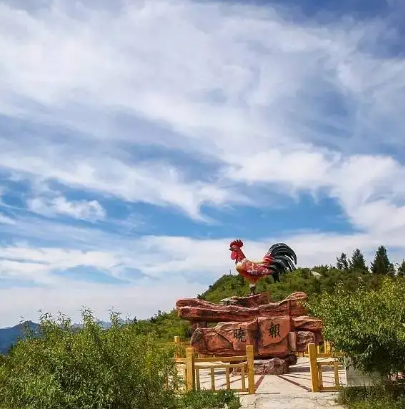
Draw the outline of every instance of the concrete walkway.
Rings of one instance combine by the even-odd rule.
[[[336,395],[332,393],[308,393],[292,394],[286,394],[282,393],[278,394],[271,394],[259,393],[255,395],[245,396],[241,397],[242,403],[242,409],[319,409],[328,408],[343,409],[343,407],[336,404],[335,399],[336,399]]]
[[[267,375],[265,376],[255,375],[256,391],[255,395],[240,394],[242,405],[242,409],[319,409],[328,408],[343,409],[343,407],[336,404],[336,400],[337,394],[324,392],[314,393],[311,392],[311,381],[309,363],[308,358],[299,358],[297,364],[290,367],[290,373],[283,375]],[[211,389],[213,380],[211,376],[211,371],[207,369],[201,369],[199,372],[199,382],[201,389]],[[226,375],[224,369],[219,369],[215,371],[214,383],[216,390],[226,389]],[[325,367],[322,374],[323,386],[334,386],[334,369]],[[231,389],[239,389],[246,386],[247,379],[243,384],[240,375],[230,376]],[[342,386],[346,384],[345,371],[339,371],[339,381]],[[209,363],[207,366],[214,365]]]
[[[336,403],[337,394],[324,392],[318,393],[314,393],[310,392],[311,382],[308,359],[304,358],[299,358],[297,365],[290,367],[290,373],[285,375],[276,376],[272,375],[263,376],[257,383],[259,385],[255,395],[241,395],[242,409],[316,409],[329,408],[342,409],[344,408]],[[334,386],[334,375],[333,371],[327,371],[323,372],[323,386]],[[344,371],[339,371],[339,380],[342,385],[346,383]]]

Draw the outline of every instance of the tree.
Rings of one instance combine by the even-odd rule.
[[[347,257],[346,253],[342,253],[340,257],[337,258],[336,268],[339,270],[348,271],[349,269],[349,261],[347,258]]]
[[[390,261],[388,257],[386,248],[383,246],[381,246],[377,249],[374,260],[371,264],[371,271],[373,274],[386,275],[393,275],[395,270],[394,269],[394,265]]]
[[[405,258],[399,266],[397,272],[398,277],[405,277]]]
[[[403,324],[405,320],[405,309],[401,308],[405,295],[405,280],[393,280],[388,277],[382,277],[380,289],[369,290],[363,285],[356,289],[350,288],[344,288],[343,283],[338,286],[333,294],[324,293],[310,304],[311,314],[323,320],[323,336],[334,344],[335,348],[350,358],[356,368],[369,372],[377,371],[384,375],[400,372],[405,368],[405,328]],[[371,274],[367,277],[374,278],[378,277]]]
[[[361,251],[362,250],[356,249],[355,249],[352,256],[350,263],[350,267],[352,270],[364,272],[368,271],[365,260],[364,256]]]

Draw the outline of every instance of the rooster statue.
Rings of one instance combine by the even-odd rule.
[[[254,295],[257,282],[264,277],[271,275],[275,282],[279,282],[281,273],[295,270],[295,266],[297,263],[297,257],[294,251],[287,245],[283,243],[279,243],[272,245],[261,261],[255,262],[248,260],[242,251],[243,243],[241,240],[235,240],[230,243],[231,259],[235,261],[236,269],[238,273],[244,277],[249,282],[251,295]]]

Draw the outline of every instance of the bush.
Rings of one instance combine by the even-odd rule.
[[[351,409],[405,409],[405,391],[403,385],[394,385],[386,383],[387,384],[382,384],[371,387],[355,387],[344,389],[339,396],[339,403],[344,405]]]
[[[19,341],[11,350],[7,357],[0,355],[0,408],[15,409],[179,409],[225,408],[225,404],[231,409],[240,408],[239,400],[233,392],[223,391],[216,393],[205,391],[188,393],[182,396],[176,396],[177,385],[173,384],[176,379],[173,356],[175,348],[163,348],[161,342],[151,336],[140,333],[138,323],[123,324],[116,313],[111,313],[111,326],[106,331],[98,324],[90,311],[83,311],[83,327],[79,329],[72,327],[70,319],[62,315],[55,319],[48,315],[42,315],[39,334],[28,331],[26,339]]]
[[[89,311],[84,311],[83,316],[84,327],[72,332],[71,321],[63,315],[55,320],[48,316],[41,317],[41,338],[30,337],[17,343],[6,360],[0,365],[0,395],[3,403],[11,408],[50,409],[141,409],[148,408],[152,409],[173,408],[177,405],[173,390],[165,387],[166,375],[173,371],[173,350],[163,350],[151,337],[138,334],[133,325],[122,325],[116,314],[111,315],[112,326],[107,330],[102,329]]]
[[[210,392],[212,391],[204,391],[190,392],[183,396],[179,404],[179,409],[190,409],[188,408],[197,409],[220,408],[226,407],[225,404],[230,409],[239,409],[241,406],[240,399],[236,396],[234,392],[222,390],[215,393]]]
[[[341,351],[352,359],[354,366],[367,372],[377,371],[383,375],[404,371],[405,367],[405,307],[403,301],[405,297],[405,280],[401,278],[394,279],[386,278],[381,282],[379,290],[367,290],[364,285],[355,291],[346,289],[339,285],[335,294],[322,294],[317,301],[311,303],[310,308],[312,313],[324,321],[324,337],[334,343],[337,350]]]

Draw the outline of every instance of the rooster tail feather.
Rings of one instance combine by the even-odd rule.
[[[283,243],[278,243],[271,246],[265,256],[269,261],[269,265],[268,268],[272,273],[273,278],[275,282],[280,281],[280,274],[284,273],[288,271],[292,271],[296,269],[295,265],[297,262],[297,257],[294,251],[287,245]]]
[[[291,271],[295,270],[296,268],[294,264],[293,259],[287,256],[281,255],[283,256],[278,256],[277,259],[281,261],[285,264],[285,269],[287,269]]]
[[[269,267],[269,269],[273,270],[274,271],[278,271],[280,274],[288,269],[289,271],[289,265],[284,260],[278,259],[274,259],[271,263]]]
[[[277,243],[273,245],[272,245],[266,254],[266,256],[270,256],[273,258],[277,258],[280,256],[286,256],[290,258],[294,261],[294,264],[297,264],[297,258],[296,254],[289,246],[284,243]]]

